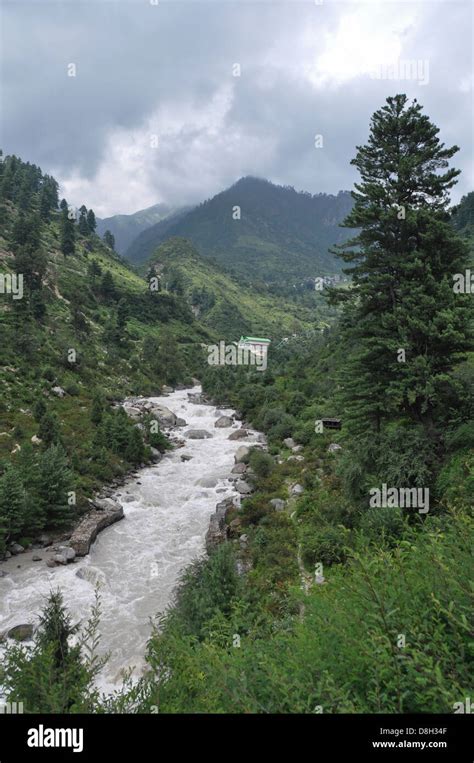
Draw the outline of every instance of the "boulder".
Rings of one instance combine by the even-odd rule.
[[[218,418],[214,423],[214,427],[219,428],[224,428],[232,426],[233,422],[232,418],[224,415]]]
[[[43,440],[36,435],[31,436],[31,440],[32,444],[37,445],[41,444]]]
[[[38,561],[42,561],[42,557],[39,554],[35,553],[32,556],[32,561],[34,562]]]
[[[270,500],[270,503],[276,511],[283,511],[287,505],[285,500],[277,498],[275,498]]]
[[[335,443],[331,443],[328,448],[328,452],[336,452],[342,449],[342,448],[339,444]]]
[[[151,458],[154,463],[157,463],[161,460],[162,456],[161,452],[155,448],[152,447],[150,448]]]
[[[291,449],[292,448],[296,445],[295,441],[290,437],[283,439],[283,442],[286,447]]]
[[[77,556],[85,556],[89,551],[90,546],[96,538],[98,533],[106,527],[124,518],[123,508],[122,505],[112,500],[111,505],[100,511],[91,511],[83,518],[72,534],[69,541],[71,547],[75,552]],[[110,501],[110,498],[103,501]]]
[[[229,530],[226,522],[228,513],[237,507],[233,497],[229,497],[217,504],[215,513],[211,516],[208,530],[206,534],[206,547],[208,554],[219,544],[227,540]]]
[[[287,461],[292,462],[302,462],[305,460],[304,457],[305,456],[297,455],[292,455],[287,458]]]
[[[301,484],[297,483],[291,487],[291,494],[297,496],[303,494],[304,490],[303,486]]]
[[[156,418],[161,426],[166,426],[171,427],[176,426],[177,416],[167,407],[162,405],[154,404],[152,409],[150,411],[151,415]]]
[[[67,558],[66,554],[61,553],[57,553],[52,557],[52,561],[53,561],[57,564],[66,565],[68,561]]]
[[[216,479],[212,477],[203,477],[196,481],[195,485],[207,488],[214,488],[217,484],[217,479]]]
[[[8,549],[13,556],[15,556],[24,552],[25,550],[23,546],[17,543],[11,543],[13,544],[9,545]]]
[[[28,640],[32,638],[34,629],[32,624],[19,624],[9,629],[6,633],[7,637],[15,640],[20,641]]]
[[[237,450],[234,457],[234,460],[236,464],[244,462],[248,457],[250,452],[250,451],[249,447],[245,446],[240,446]]]
[[[53,558],[51,558],[47,560],[46,565],[49,567],[56,567],[56,563]]]
[[[124,406],[127,416],[128,416],[133,419],[138,419],[142,416],[142,412],[139,408],[131,406]]]
[[[176,426],[179,427],[183,427],[187,426],[187,422],[183,418],[177,417],[176,422]]]
[[[189,430],[184,434],[190,439],[207,439],[212,437],[211,433],[205,430]]]
[[[246,472],[247,468],[246,464],[242,463],[238,463],[232,468],[231,473],[236,474],[241,474]]]
[[[163,385],[162,388],[163,393],[170,394],[174,392],[174,388],[166,385]]]
[[[55,386],[52,388],[52,392],[56,395],[61,398],[63,398],[66,394],[65,390],[61,387],[59,386]]]
[[[240,428],[231,433],[228,437],[229,440],[237,440],[246,438],[250,435],[249,434],[248,430],[241,428]]]
[[[296,445],[292,447],[292,452],[295,453],[299,453],[303,450],[303,446],[301,445]]]
[[[253,489],[249,483],[243,480],[238,480],[235,485],[236,490],[241,494],[245,495],[250,493],[253,492]]]
[[[181,458],[180,456],[182,462],[186,462],[192,460],[192,456],[188,454],[181,454]]]

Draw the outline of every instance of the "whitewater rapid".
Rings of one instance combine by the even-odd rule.
[[[134,667],[134,675],[140,675],[144,669],[146,643],[151,631],[150,619],[165,611],[172,601],[174,589],[183,570],[204,552],[205,535],[217,502],[237,493],[228,478],[234,463],[234,454],[240,445],[254,442],[258,434],[251,432],[248,439],[231,441],[227,436],[241,424],[236,422],[233,428],[215,428],[214,423],[221,414],[232,415],[233,411],[188,402],[188,392],[201,392],[196,388],[178,391],[165,396],[148,398],[151,402],[164,405],[187,422],[187,426],[174,430],[187,444],[166,454],[158,464],[143,469],[110,496],[123,504],[125,518],[100,533],[88,556],[66,566],[46,567],[46,561],[51,555],[46,549],[36,550],[42,557],[42,562],[32,562],[31,551],[11,558],[0,566],[8,574],[0,579],[0,633],[20,623],[37,623],[39,614],[50,591],[60,588],[74,623],[87,620],[94,600],[95,585],[99,582],[101,596],[100,653],[110,652],[110,658],[103,670],[99,683],[102,689],[109,690],[120,686],[122,669]],[[204,429],[213,435],[208,439],[187,439],[188,429]],[[181,459],[184,453],[192,457],[188,462]],[[85,577],[76,576],[81,568]]]

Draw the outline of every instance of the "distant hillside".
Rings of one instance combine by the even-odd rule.
[[[183,208],[183,210],[176,210],[164,204],[157,204],[150,207],[132,214],[121,214],[102,219],[97,219],[97,233],[101,236],[109,229],[114,236],[116,252],[123,254],[135,238],[140,234],[155,224],[170,217],[174,219],[175,215],[183,211],[188,211],[189,207]]]
[[[329,248],[348,239],[348,232],[338,226],[353,206],[350,192],[342,191],[336,196],[324,194],[315,195],[276,185],[261,179],[246,176],[228,189],[174,220],[169,219],[159,222],[137,237],[125,252],[126,258],[136,265],[146,261],[163,241],[172,236],[184,237],[190,240],[201,255],[213,258],[224,267],[255,281],[270,283],[286,283],[291,279],[333,274],[341,271],[341,262],[329,253]],[[240,208],[240,219],[235,219],[236,206]]]
[[[225,339],[234,340],[241,333],[265,335],[274,340],[286,334],[300,334],[326,326],[328,320],[335,316],[335,309],[327,306],[325,299],[313,289],[294,293],[291,297],[277,297],[264,288],[255,289],[250,285],[232,276],[213,261],[202,257],[188,240],[180,238],[170,238],[158,248],[149,263],[160,277],[162,286],[168,293],[184,297],[199,322]]]

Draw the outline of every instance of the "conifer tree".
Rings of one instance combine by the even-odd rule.
[[[94,233],[96,229],[97,225],[95,215],[92,209],[88,209],[90,210],[87,213],[87,220],[88,232],[90,233]]]
[[[352,429],[361,433],[378,433],[387,421],[402,416],[423,428],[426,436],[436,441],[436,419],[442,413],[444,396],[450,385],[450,371],[469,346],[469,311],[467,299],[453,293],[453,277],[466,267],[466,247],[451,225],[447,211],[450,191],[460,171],[448,168],[448,161],[458,149],[445,147],[438,138],[439,130],[422,111],[416,100],[410,105],[405,94],[387,98],[386,104],[373,115],[368,143],[359,147],[352,163],[360,172],[361,179],[353,193],[354,206],[344,225],[359,231],[342,249],[340,256],[352,266],[345,271],[353,276],[353,288],[336,294],[345,304],[343,335],[351,352],[343,384]]]

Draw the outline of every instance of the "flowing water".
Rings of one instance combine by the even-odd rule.
[[[217,407],[189,403],[187,392],[200,392],[197,387],[149,400],[165,405],[188,423],[186,427],[175,430],[186,442],[185,446],[165,455],[160,463],[146,468],[111,495],[124,504],[125,518],[100,533],[88,556],[66,566],[47,568],[46,561],[50,555],[45,549],[39,550],[42,562],[32,562],[30,551],[12,558],[0,565],[8,574],[0,579],[0,633],[19,623],[36,623],[50,589],[61,588],[74,622],[88,618],[96,584],[100,584],[102,603],[100,651],[111,653],[99,683],[101,688],[109,689],[119,684],[121,669],[133,666],[138,676],[143,668],[146,642],[151,630],[150,618],[165,611],[173,597],[173,591],[181,573],[190,562],[203,554],[205,533],[217,502],[236,493],[228,477],[234,464],[234,455],[240,444],[255,441],[255,432],[245,441],[227,439],[232,428],[215,428],[214,423],[221,413]],[[187,429],[205,429],[213,435],[208,439],[187,439]],[[193,458],[182,462],[181,456],[186,453]],[[82,568],[84,577],[76,576]]]

